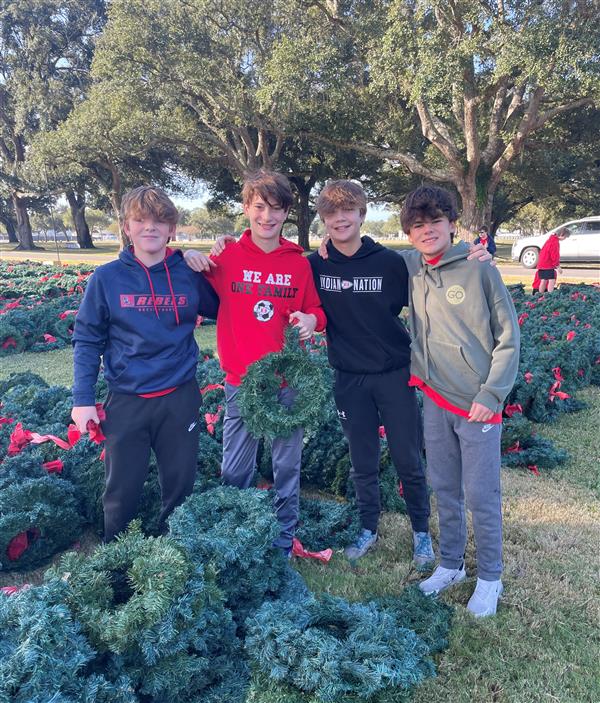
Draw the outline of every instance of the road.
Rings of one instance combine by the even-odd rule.
[[[596,264],[565,264],[562,266],[563,272],[558,281],[567,279],[570,281],[584,281],[587,283],[600,283],[600,266]],[[533,280],[535,269],[527,269],[519,264],[511,263],[507,263],[499,261],[498,266],[503,276],[517,277],[525,279],[530,278]]]
[[[60,249],[60,262],[73,264],[82,262],[97,265],[113,260],[117,255],[117,247],[113,244],[108,252],[100,248],[90,251]],[[572,282],[600,283],[600,264],[564,264],[563,269],[563,276],[558,278]],[[53,263],[57,262],[57,254],[49,246],[46,251],[24,252],[18,252],[4,250],[0,251],[0,260],[29,260]],[[525,281],[533,280],[534,270],[525,268],[519,264],[501,259],[497,261],[499,269],[504,276],[511,279],[519,279]],[[186,244],[188,246],[194,246],[205,251],[208,249],[208,245]]]

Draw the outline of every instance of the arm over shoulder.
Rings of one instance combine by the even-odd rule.
[[[308,261],[304,260],[307,269],[305,281],[304,292],[301,305],[301,312],[316,315],[317,321],[315,331],[324,331],[327,320],[317,292],[314,277],[316,273]]]
[[[401,256],[406,266],[409,276],[413,276],[419,271],[421,267],[422,257],[420,253],[416,250],[411,248],[412,249],[405,249],[397,253]]]
[[[219,298],[213,287],[209,281],[213,281],[212,277],[208,280],[203,273],[197,273],[196,278],[199,294],[199,300],[198,313],[212,319],[216,319],[218,312],[219,302]]]

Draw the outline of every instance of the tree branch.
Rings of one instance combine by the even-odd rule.
[[[422,100],[417,100],[416,105],[417,111],[420,119],[423,136],[435,147],[441,152],[451,166],[455,176],[462,176],[460,165],[460,155],[455,145],[449,140],[442,136],[436,127],[432,118],[425,104]]]
[[[474,70],[471,58],[471,63],[465,67],[463,74],[464,88],[463,106],[464,120],[464,131],[468,169],[468,173],[467,177],[470,181],[474,181],[480,162],[480,148],[479,143],[477,107],[478,103],[474,82]]]
[[[505,101],[507,93],[508,78],[504,77],[500,82],[497,88],[494,98],[494,102],[491,110],[487,144],[481,155],[481,159],[485,165],[489,165],[493,159],[497,158],[497,152],[502,146],[502,142],[499,137],[500,125],[502,117],[502,111]]]
[[[430,168],[421,163],[414,155],[395,151],[391,148],[379,147],[372,145],[357,142],[350,143],[323,137],[319,134],[305,132],[306,136],[318,142],[326,144],[347,150],[354,150],[364,154],[375,156],[390,161],[396,161],[400,163],[412,173],[429,179],[436,182],[454,182],[455,178],[455,174],[447,170]]]
[[[538,129],[545,124],[548,120],[552,119],[558,115],[580,107],[594,104],[594,100],[591,98],[581,98],[581,99],[550,109],[538,117],[532,131]]]
[[[506,147],[501,155],[495,162],[492,167],[492,173],[489,184],[488,193],[493,193],[499,182],[503,174],[514,159],[521,153],[525,141],[528,136],[535,128],[540,103],[544,93],[544,88],[538,86],[532,93],[527,106],[526,111],[511,141]]]

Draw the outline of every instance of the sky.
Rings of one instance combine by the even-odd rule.
[[[208,193],[202,189],[196,197],[185,197],[178,195],[173,195],[172,198],[176,206],[191,210],[200,207],[204,207],[205,203],[208,198]],[[375,220],[377,221],[386,220],[390,217],[391,213],[385,205],[377,205],[368,207],[367,220]]]

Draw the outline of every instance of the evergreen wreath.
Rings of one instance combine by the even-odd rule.
[[[280,530],[271,505],[271,496],[268,492],[256,489],[241,490],[237,488],[221,486],[202,493],[195,493],[176,509],[168,521],[171,537],[185,548],[195,563],[212,564],[217,572],[217,584],[225,595],[227,607],[231,610],[237,623],[241,626],[248,614],[259,607],[266,598],[278,597],[289,572],[287,561],[272,545]]]
[[[519,412],[516,412],[509,417],[503,418],[503,424],[501,444],[502,456],[502,466],[511,467],[527,468],[535,474],[539,473],[539,469],[551,469],[565,463],[568,457],[567,451],[554,445],[552,441],[538,435],[535,430],[534,425]]]
[[[183,700],[203,702],[225,700],[242,701],[247,682],[247,666],[241,656],[241,641],[236,637],[233,617],[223,604],[223,595],[217,586],[212,569],[193,563],[183,549],[168,537],[147,538],[142,535],[139,524],[135,522],[116,541],[100,547],[89,556],[71,553],[64,556],[58,565],[47,571],[45,578],[51,583],[59,579],[66,585],[63,600],[96,650],[95,666],[107,674],[112,680],[126,675],[131,682],[131,689],[139,696],[134,700],[173,703]]]
[[[241,384],[238,397],[240,411],[249,432],[256,437],[286,437],[299,428],[309,427],[321,421],[323,409],[329,400],[330,385],[326,382],[322,362],[314,358],[322,355],[311,354],[300,345],[297,330],[291,326],[285,330],[285,343],[282,351],[268,354],[250,366]],[[279,402],[278,398],[283,378],[291,389],[297,393],[292,406],[287,407]]]
[[[119,654],[129,649],[141,632],[157,624],[166,614],[173,601],[183,593],[193,568],[182,549],[172,541],[165,538],[144,538],[139,523],[134,521],[128,531],[109,544],[102,545],[90,556],[70,552],[63,556],[58,565],[47,571],[47,578],[62,578],[69,584],[66,602],[87,631],[93,646]]]
[[[70,483],[52,475],[38,478],[27,478],[17,483],[6,480],[0,481],[0,570],[22,570],[36,567],[55,553],[70,546],[79,536],[82,525],[82,521],[78,513],[74,487]]]
[[[30,587],[9,596],[0,593],[0,700],[15,703],[31,703],[49,700],[64,703],[138,703],[129,679],[123,675],[113,682],[105,677],[104,672],[90,672],[95,655],[78,622],[74,620],[64,602],[65,583],[59,581],[37,587]]]
[[[299,524],[296,531],[296,536],[308,550],[318,551],[328,548],[338,549],[345,547],[357,538],[361,530],[359,517],[355,506],[334,500],[312,499],[300,497],[300,505]]]
[[[404,589],[399,596],[389,596],[378,598],[374,601],[381,609],[395,617],[398,625],[414,631],[427,645],[431,653],[441,652],[448,647],[448,636],[454,609],[436,598],[425,596],[416,585],[410,585]]]
[[[344,696],[353,695],[367,698],[391,686],[406,690],[434,673],[433,663],[428,659],[429,647],[414,632],[398,625],[395,616],[377,607],[375,603],[350,603],[341,598],[325,595],[318,599],[311,598],[303,604],[281,602],[265,603],[258,612],[247,620],[248,631],[245,647],[256,666],[275,680],[292,684],[303,691],[316,694],[321,700],[329,702],[342,700]]]

